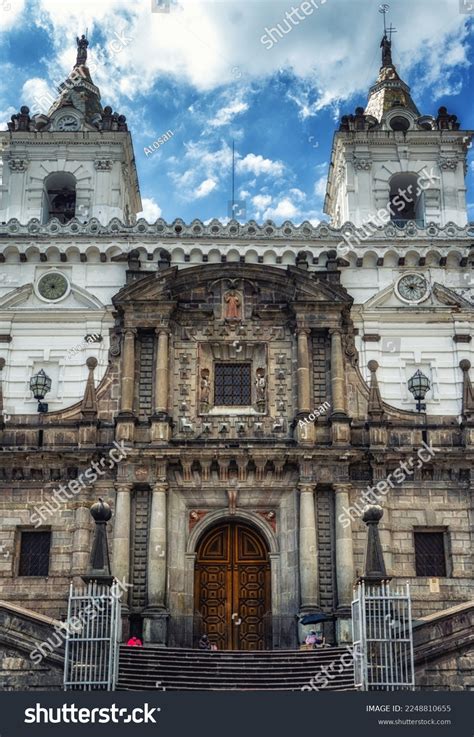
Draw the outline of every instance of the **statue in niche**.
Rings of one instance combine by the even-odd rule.
[[[242,306],[240,295],[234,291],[227,292],[224,297],[224,300],[226,304],[225,317],[227,319],[241,319],[241,304]]]
[[[256,380],[255,378],[256,394],[257,403],[260,407],[265,405],[266,383],[265,373],[265,369],[260,367],[256,371]]]
[[[207,407],[209,403],[210,388],[211,388],[209,375],[210,375],[209,369],[205,368],[201,370],[200,393],[201,403]]]

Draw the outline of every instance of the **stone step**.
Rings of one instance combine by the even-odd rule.
[[[296,691],[310,684],[311,679],[315,678],[324,666],[334,665],[334,675],[321,690],[336,691],[354,690],[353,668],[344,666],[341,672],[337,673],[337,665],[342,655],[348,655],[347,647],[326,648],[310,651],[218,651],[206,652],[190,649],[166,648],[148,645],[142,648],[120,647],[118,690],[163,690],[177,691],[228,690],[251,691],[267,690]]]

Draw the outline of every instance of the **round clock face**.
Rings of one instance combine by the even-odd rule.
[[[424,276],[414,273],[403,275],[398,281],[396,288],[399,297],[403,300],[414,305],[423,301],[428,295],[429,289],[427,281]]]
[[[59,272],[53,272],[43,275],[40,279],[37,286],[38,294],[44,299],[48,301],[57,301],[63,298],[69,292],[69,283],[65,276]]]
[[[56,125],[56,129],[59,131],[74,131],[78,130],[80,126],[80,122],[75,116],[71,115],[64,115],[57,120]]]

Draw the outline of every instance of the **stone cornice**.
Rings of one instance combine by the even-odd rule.
[[[316,245],[323,247],[340,242],[343,233],[357,233],[359,229],[352,223],[346,222],[338,229],[324,221],[315,226],[306,221],[298,225],[285,221],[280,227],[269,221],[259,225],[254,220],[243,224],[233,220],[225,224],[215,219],[206,224],[199,220],[195,220],[188,224],[179,219],[167,224],[162,218],[151,224],[142,218],[133,225],[125,225],[117,218],[112,219],[105,227],[95,217],[85,222],[74,219],[64,225],[54,218],[48,224],[41,224],[37,218],[22,225],[16,218],[0,225],[0,238],[6,243],[6,239],[27,237],[31,246],[31,237],[64,238],[86,238],[90,244],[90,237],[123,240],[152,240],[156,246],[161,241],[189,242],[207,240],[211,246],[216,241],[227,241],[234,244],[259,241],[280,246],[291,247],[292,242],[306,242],[317,241]],[[474,236],[474,222],[462,227],[452,222],[442,226],[432,222],[422,228],[412,221],[403,228],[399,228],[390,223],[379,227],[370,238],[370,243],[398,240],[418,240],[424,242],[434,239],[447,239],[472,240]],[[368,248],[365,240],[361,247]]]

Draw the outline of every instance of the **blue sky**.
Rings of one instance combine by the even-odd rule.
[[[246,204],[246,219],[303,222],[325,219],[322,209],[333,132],[341,115],[365,104],[368,89],[375,80],[380,63],[379,46],[383,21],[376,0],[319,0],[317,8],[271,48],[261,40],[267,29],[283,21],[286,12],[302,3],[277,0],[181,0],[171,0],[170,13],[152,13],[150,0],[0,0],[0,127],[4,130],[7,119],[25,103],[36,113],[43,94],[54,95],[55,84],[66,77],[76,58],[75,36],[88,30],[93,81],[101,88],[102,101],[127,117],[133,137],[145,216],[151,221],[160,215],[170,222],[176,217],[227,220],[231,186],[231,145],[235,138],[236,162],[236,197]],[[389,19],[398,30],[394,37],[394,60],[422,114],[434,114],[442,104],[459,117],[463,129],[474,129],[473,14],[459,12],[467,0],[392,0]],[[474,220],[474,167],[471,148],[468,179],[469,219]],[[148,157],[144,149],[170,129],[174,135]]]

